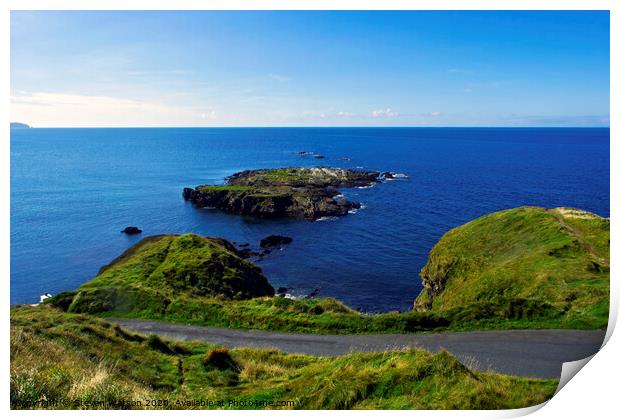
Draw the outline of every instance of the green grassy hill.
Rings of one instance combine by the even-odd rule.
[[[550,398],[556,389],[557,381],[520,378],[470,370],[446,352],[434,354],[415,349],[381,353],[356,353],[339,357],[318,357],[288,354],[273,350],[245,349],[229,350],[201,343],[181,343],[133,334],[93,316],[81,314],[69,314],[46,305],[35,307],[25,306],[11,309],[11,369],[10,386],[11,408],[45,408],[47,404],[59,402],[58,408],[196,408],[186,403],[196,400],[222,401],[222,407],[216,405],[210,408],[243,408],[229,405],[229,400],[237,400],[241,405],[266,401],[292,401],[294,406],[270,408],[327,409],[365,408],[416,409],[492,409],[519,408],[538,404]],[[87,401],[98,402],[95,406],[84,406]],[[147,407],[147,401],[155,401],[158,405]],[[140,401],[142,406],[132,406],[132,401]]]
[[[202,325],[312,333],[416,332],[443,329],[460,330],[526,328],[570,328],[593,329],[606,327],[609,305],[609,220],[578,210],[524,207],[487,215],[448,232],[433,249],[421,274],[425,288],[415,302],[414,311],[403,313],[363,314],[331,298],[295,300],[272,296],[273,290],[257,266],[239,257],[231,244],[223,240],[192,235],[164,235],[144,239],[101,270],[100,274],[76,291],[61,293],[47,302],[68,312],[97,314],[101,316],[156,319]]]
[[[346,333],[369,332],[408,332],[431,329],[449,324],[446,320],[433,314],[412,313],[405,315],[393,313],[371,316],[364,315],[331,298],[295,300],[272,296],[274,291],[257,266],[239,257],[231,244],[221,239],[186,234],[182,235],[164,235],[145,238],[102,269],[98,275],[75,291],[63,292],[50,299],[45,303],[71,313],[86,313],[104,316],[156,319],[205,325],[240,328],[254,328],[297,332]]]
[[[95,278],[81,286],[77,291],[60,294],[53,299],[54,304],[72,312],[139,311],[144,310],[162,314],[174,299],[196,297],[215,297],[225,299],[244,299],[261,296],[272,296],[275,292],[258,267],[239,257],[231,244],[222,239],[204,237],[192,234],[152,236],[144,239],[129,249],[107,266],[103,267]]]
[[[475,321],[479,319],[496,319],[498,324],[506,320],[548,319],[567,326],[593,328],[604,328],[607,324],[609,304],[609,241],[610,235],[609,220],[587,212],[567,208],[547,209],[535,207],[522,207],[486,215],[446,233],[432,250],[427,263],[421,273],[424,289],[415,301],[414,308],[419,311],[429,311],[449,314],[454,321]]]

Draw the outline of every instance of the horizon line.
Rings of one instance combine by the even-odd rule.
[[[322,126],[312,125],[308,126],[302,125],[284,125],[264,126],[260,125],[254,126],[181,126],[65,126],[61,127],[39,126],[31,126],[25,123],[19,123],[28,125],[27,128],[14,127],[19,130],[36,129],[130,129],[138,129],[147,128],[151,129],[162,128],[210,128],[219,129],[228,128],[232,129],[255,128],[328,128],[332,129],[337,128],[398,128],[525,128],[599,128],[605,128],[609,129],[611,125],[599,125],[585,126],[581,125],[573,126],[569,126],[559,125],[555,126],[547,125],[542,126],[538,125],[527,126],[525,125],[462,125],[409,125],[377,126],[366,125],[358,126],[343,126],[339,125],[331,126]]]

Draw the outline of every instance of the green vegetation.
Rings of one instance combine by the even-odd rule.
[[[308,179],[309,170],[305,170],[302,168],[282,168],[280,169],[267,170],[256,173],[255,177],[252,180],[253,183],[258,181],[262,184],[269,185],[286,185],[292,183],[290,182],[304,181]]]
[[[202,185],[197,187],[196,186],[196,190],[201,191],[219,191],[234,192],[247,191],[253,188],[248,186],[234,185]]]
[[[285,199],[297,195],[303,195],[304,191],[299,192],[290,188],[278,186],[260,187],[261,188],[242,185],[220,185],[218,186],[208,185],[197,186],[196,191],[211,194],[225,194],[228,200],[242,199],[246,197],[261,198],[266,198]]]
[[[231,244],[221,239],[205,238],[195,235],[170,235],[146,238],[101,270],[99,275],[76,291],[61,293],[48,300],[48,304],[72,313],[89,313],[107,317],[151,319],[211,326],[296,332],[334,334],[530,328],[563,328],[596,329],[606,327],[609,304],[609,221],[589,213],[566,209],[545,210],[540,208],[525,207],[488,215],[448,232],[432,251],[428,263],[422,272],[425,288],[416,301],[414,311],[403,313],[363,314],[331,298],[295,300],[272,296],[273,290],[256,266],[239,258]]]
[[[449,327],[449,320],[433,313],[399,313],[395,312],[372,315],[362,314],[331,298],[309,299],[294,300],[282,297],[258,298],[246,300],[226,300],[215,298],[190,298],[184,296],[171,301],[164,311],[159,306],[129,311],[118,309],[105,312],[91,312],[107,318],[133,318],[159,320],[189,324],[247,329],[255,329],[304,333],[338,334],[429,331]]]
[[[368,185],[374,182],[378,181],[379,172],[336,168],[325,167],[303,168],[290,167],[290,168],[267,169],[251,170],[241,172],[234,174],[227,179],[227,185],[262,187],[274,187],[278,186],[319,188],[345,186],[357,186]]]
[[[65,313],[48,305],[25,306],[11,309],[11,369],[10,386],[11,408],[43,408],[55,401],[59,401],[57,408],[201,408],[191,404],[195,400],[212,401],[214,405],[206,408],[242,408],[253,403],[252,408],[264,406],[265,401],[292,401],[287,406],[270,408],[326,409],[330,408],[447,409],[497,409],[525,407],[542,403],[553,395],[558,381],[520,378],[470,370],[446,352],[434,354],[415,349],[380,353],[355,353],[340,357],[318,357],[288,354],[273,350],[245,349],[228,350],[217,346],[200,343],[180,343],[153,336],[147,337],[130,333],[114,325],[89,315]],[[91,401],[101,402],[95,406],[84,406]],[[154,401],[157,405],[145,406]]]
[[[231,299],[243,299],[251,297],[273,295],[273,289],[262,274],[260,268],[239,257],[231,244],[220,238],[208,238],[191,234],[184,235],[163,235],[146,238],[130,248],[110,264],[103,267],[96,277],[82,286],[77,291],[59,294],[51,303],[71,312],[84,312],[93,313],[113,310],[128,311],[136,311],[147,310],[162,313],[173,300],[185,297],[217,297]]]
[[[428,262],[420,274],[425,288],[415,302],[415,310],[450,314],[454,322],[470,322],[473,326],[485,319],[495,319],[494,325],[500,326],[506,320],[512,320],[507,326],[528,326],[528,322],[515,322],[515,320],[540,320],[544,324],[581,328],[606,328],[609,306],[609,220],[586,212],[568,208],[548,209],[533,207],[521,207],[484,216],[448,232],[431,251]]]

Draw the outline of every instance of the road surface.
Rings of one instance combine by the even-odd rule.
[[[122,319],[108,319],[128,330],[143,334],[154,334],[177,340],[215,343],[228,347],[250,347],[273,348],[287,352],[323,356],[335,356],[357,351],[367,352],[404,349],[410,347],[422,348],[432,352],[446,349],[469,367],[513,375],[542,378],[560,378],[562,363],[588,357],[599,350],[605,335],[603,330],[586,331],[582,330],[520,330],[465,332],[448,332],[417,334],[328,335],[288,333],[208,327],[144,320]]]

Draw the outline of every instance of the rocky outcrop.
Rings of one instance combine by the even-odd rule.
[[[370,186],[383,181],[384,177],[381,172],[322,167],[320,168],[293,168],[250,170],[237,173],[227,178],[226,185],[221,186],[205,185],[194,188],[183,188],[183,198],[200,207],[212,208],[236,214],[267,218],[278,218],[285,217],[312,220],[329,216],[344,216],[354,209],[360,208],[360,203],[336,198],[342,195],[336,188],[346,188]]]
[[[286,236],[278,235],[270,235],[260,240],[260,248],[267,248],[274,247],[282,245],[290,244],[292,242],[292,238]]]
[[[121,233],[124,233],[130,235],[138,234],[142,232],[143,231],[139,228],[135,226],[128,226],[122,230]]]

